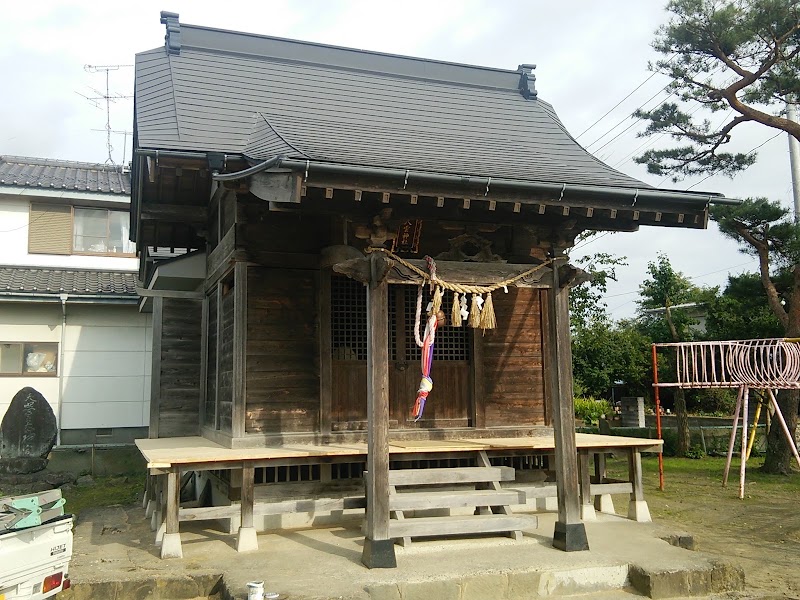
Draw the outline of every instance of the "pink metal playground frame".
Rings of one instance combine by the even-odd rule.
[[[654,388],[658,415],[660,411],[659,388],[676,388],[689,389],[718,388],[737,389],[738,393],[722,486],[727,484],[735,441],[741,413],[742,429],[739,497],[744,498],[745,471],[747,455],[748,405],[750,389],[765,390],[777,419],[799,465],[800,455],[776,400],[774,390],[789,389],[800,389],[800,339],[775,338],[769,339],[669,343],[653,344]],[[658,382],[657,349],[673,349],[676,368],[676,382]],[[660,463],[661,486],[663,490],[663,463]]]

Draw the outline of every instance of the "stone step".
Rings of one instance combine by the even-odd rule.
[[[536,529],[538,525],[537,517],[529,515],[514,515],[492,514],[488,515],[453,516],[449,517],[431,517],[411,518],[389,522],[389,538],[422,537],[468,534],[497,533]]]

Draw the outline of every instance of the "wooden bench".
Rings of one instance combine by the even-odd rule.
[[[390,495],[389,507],[392,520],[389,526],[389,536],[402,545],[410,544],[411,538],[453,535],[505,534],[517,539],[521,538],[523,529],[532,529],[538,526],[537,517],[527,515],[513,515],[509,506],[526,503],[525,491],[501,488],[501,482],[515,480],[515,470],[510,467],[493,467],[484,451],[480,451],[478,461],[484,466],[472,467],[391,470],[389,474]],[[474,508],[474,514],[453,516],[419,516],[407,514],[411,512],[455,508]]]

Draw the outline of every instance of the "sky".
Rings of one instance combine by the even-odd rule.
[[[791,206],[792,198],[787,136],[755,124],[735,133],[730,150],[746,152],[758,147],[758,163],[732,180],[721,176],[690,179],[676,183],[649,174],[630,157],[667,141],[635,136],[644,127],[629,116],[637,107],[653,108],[666,98],[666,78],[648,72],[648,62],[660,58],[650,47],[655,29],[669,18],[662,0],[617,0],[608,3],[585,0],[455,0],[387,2],[379,0],[240,1],[231,4],[201,0],[140,0],[136,2],[38,0],[26,3],[6,3],[0,30],[0,154],[101,162],[108,160],[106,100],[106,73],[110,95],[111,158],[119,164],[130,160],[132,121],[133,64],[135,53],[162,46],[165,28],[159,21],[160,10],[177,12],[184,23],[514,70],[522,63],[535,63],[538,95],[552,104],[569,131],[592,153],[617,169],[657,187],[718,192],[736,198],[764,196]],[[618,281],[610,284],[606,301],[613,317],[624,318],[634,315],[639,284],[646,276],[646,265],[664,252],[675,268],[702,286],[724,286],[729,273],[754,272],[758,264],[718,232],[712,222],[707,231],[646,227],[635,233],[601,234],[573,250],[572,257],[604,251],[627,257],[628,266],[618,269]],[[607,116],[603,116],[642,83],[641,87]],[[725,114],[709,116],[715,125]]]

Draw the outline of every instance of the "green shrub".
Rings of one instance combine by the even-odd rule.
[[[686,458],[695,459],[701,459],[705,457],[705,453],[700,445],[693,445],[686,451],[685,456]]]
[[[591,397],[577,397],[574,399],[575,417],[583,420],[586,425],[593,426],[597,425],[601,417],[611,415],[613,409],[610,403],[606,400],[597,400]]]

